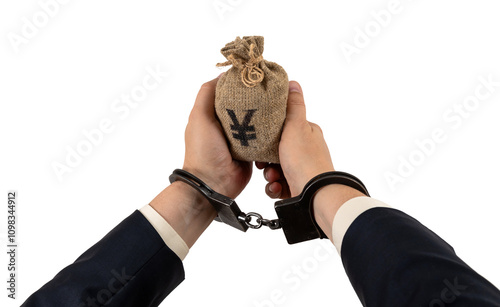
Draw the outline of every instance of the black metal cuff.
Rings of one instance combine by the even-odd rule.
[[[275,210],[279,218],[279,222],[282,227],[288,243],[293,244],[317,238],[328,238],[321,229],[315,220],[312,200],[319,189],[327,185],[334,184],[340,184],[348,186],[355,189],[368,196],[370,195],[363,183],[356,177],[350,174],[343,172],[334,171],[320,174],[311,179],[305,186],[300,195],[292,198],[279,201],[275,203]]]
[[[288,243],[293,244],[317,238],[328,238],[315,221],[312,201],[317,191],[324,186],[331,184],[340,184],[349,186],[369,196],[369,194],[363,183],[356,177],[347,173],[334,171],[321,174],[311,179],[305,186],[300,195],[289,199],[278,201],[275,204],[275,210],[279,219],[273,220],[263,219],[261,215],[257,213],[251,212],[247,214],[241,211],[235,201],[228,197],[214,191],[201,180],[188,172],[180,169],[176,169],[169,178],[171,183],[179,180],[188,184],[200,192],[210,203],[216,210],[218,214],[215,220],[229,225],[242,231],[246,232],[248,228],[259,228],[264,225],[272,229],[276,229],[283,228],[284,233]],[[252,224],[252,217],[256,217],[256,224]]]
[[[216,218],[217,221],[222,222],[240,230],[246,232],[249,227],[245,221],[246,216],[239,208],[234,200],[228,197],[218,193],[213,190],[200,179],[186,171],[177,168],[169,177],[170,184],[178,180],[179,180],[188,184],[200,192],[210,203],[216,210],[218,214]]]

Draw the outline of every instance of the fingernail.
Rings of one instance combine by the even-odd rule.
[[[220,74],[219,74],[216,79],[219,79],[224,73],[224,72]]]
[[[289,92],[297,92],[301,94],[302,94],[302,90],[300,84],[298,82],[294,81],[290,81],[289,84]]]

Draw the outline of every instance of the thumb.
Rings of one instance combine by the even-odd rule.
[[[289,86],[289,93],[288,98],[287,107],[286,120],[299,120],[306,121],[306,111],[302,89],[299,83],[295,81],[290,81]]]
[[[218,80],[220,76],[208,82],[207,82],[202,85],[196,98],[194,106],[191,112],[192,115],[196,114],[200,114],[204,116],[214,116],[215,111],[214,107],[215,97],[215,91]]]

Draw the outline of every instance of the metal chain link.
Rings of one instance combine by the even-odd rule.
[[[281,226],[278,219],[271,220],[267,219],[264,219],[261,214],[253,212],[246,213],[248,214],[243,213],[240,217],[241,220],[244,221],[247,226],[253,229],[258,229],[264,226],[268,227],[273,230],[282,228],[281,227]],[[252,223],[252,218],[255,217],[255,224]]]

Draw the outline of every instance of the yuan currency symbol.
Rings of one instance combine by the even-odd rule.
[[[241,125],[234,111],[229,109],[226,109],[233,123],[230,127],[233,132],[233,137],[238,140],[239,140],[242,146],[249,146],[248,141],[256,139],[255,127],[253,125],[249,125],[254,114],[257,110],[253,109],[249,111],[248,109]]]

